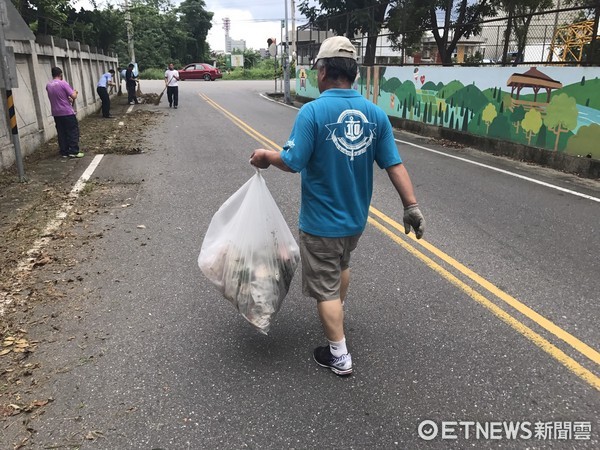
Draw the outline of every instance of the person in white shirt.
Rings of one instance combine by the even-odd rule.
[[[174,64],[170,63],[167,70],[165,72],[165,83],[167,87],[167,97],[170,109],[173,106],[176,110],[178,107],[178,90],[179,72],[174,69]]]
[[[110,114],[110,98],[107,87],[111,86],[115,86],[113,79],[115,74],[115,70],[111,69],[108,72],[103,74],[97,84],[97,92],[102,102],[102,116],[105,118],[113,118]]]

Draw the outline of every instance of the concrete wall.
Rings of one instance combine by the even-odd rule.
[[[57,135],[45,87],[48,81],[52,80],[51,69],[55,65],[63,69],[64,79],[80,93],[74,105],[79,120],[97,111],[102,104],[96,92],[96,84],[100,76],[111,68],[117,69],[118,60],[116,55],[105,55],[79,43],[46,36],[39,36],[36,41],[6,41],[7,46],[13,47],[18,86],[12,89],[21,149],[23,156],[31,154],[43,143]],[[2,97],[0,101],[3,113],[0,118],[0,170],[10,167],[15,163],[14,145],[7,114],[8,107],[4,89],[2,89]]]
[[[496,154],[507,154],[502,148],[511,149],[508,153],[521,160],[527,154],[527,160],[562,170],[574,171],[582,176],[596,178],[600,172],[600,67],[560,67],[556,66],[534,67],[443,67],[439,66],[399,67],[362,67],[353,88],[382,108],[394,123],[403,124],[402,128],[416,130],[431,136],[452,136],[459,141]],[[317,98],[319,94],[315,71],[305,67],[298,67],[296,75],[296,95],[308,99]]]

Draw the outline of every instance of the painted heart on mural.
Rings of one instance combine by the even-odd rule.
[[[425,80],[425,76],[423,74],[422,76],[421,74],[420,79],[421,84],[424,84]]]

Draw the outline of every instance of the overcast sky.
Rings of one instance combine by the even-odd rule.
[[[225,32],[223,28],[223,18],[228,17],[230,21],[230,38],[237,40],[245,40],[247,48],[252,48],[256,50],[267,47],[266,40],[270,37],[276,37],[278,44],[281,39],[281,20],[285,18],[285,1],[288,1],[288,13],[290,40],[291,38],[291,0],[204,0],[206,4],[206,10],[213,12],[213,25],[208,35],[208,41],[212,50],[225,50]],[[107,4],[118,6],[124,5],[124,0],[96,0],[99,8],[103,8]],[[86,9],[92,9],[89,0],[73,0],[74,8],[82,7]],[[304,24],[306,21],[296,13],[296,24]],[[171,0],[176,6],[182,0]]]

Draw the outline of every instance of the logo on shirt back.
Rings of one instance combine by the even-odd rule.
[[[353,160],[355,156],[363,154],[371,144],[375,136],[375,132],[376,124],[368,122],[367,118],[361,111],[355,110],[346,110],[340,114],[336,123],[326,124],[329,134],[326,140],[332,140],[337,149],[348,156]]]

